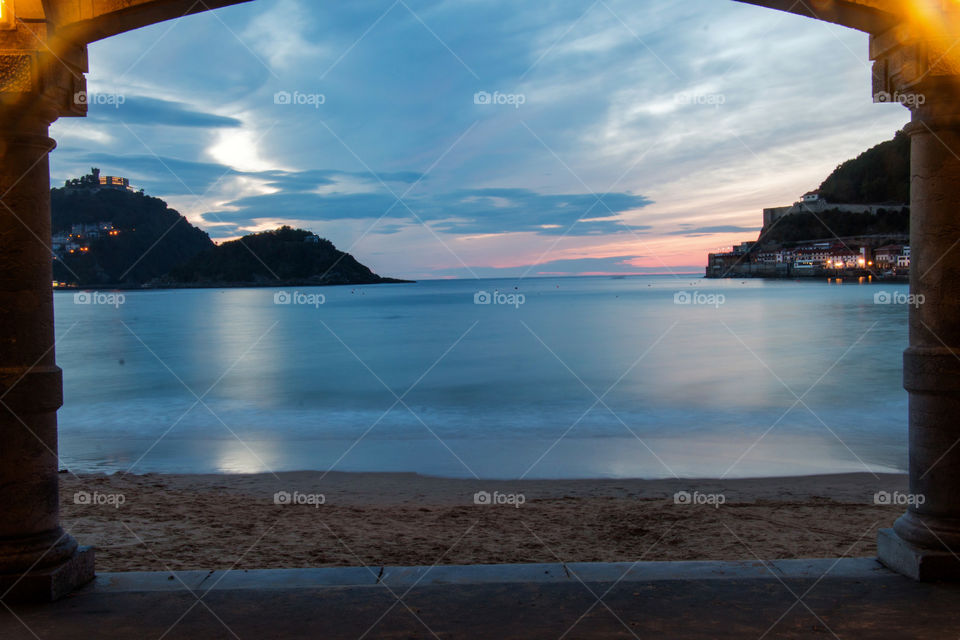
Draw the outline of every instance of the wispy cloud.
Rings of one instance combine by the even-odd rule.
[[[494,267],[521,259],[565,259],[577,251],[591,256],[645,255],[651,264],[688,265],[702,262],[705,252],[742,232],[745,240],[756,232],[762,207],[789,203],[822,180],[838,163],[889,137],[910,118],[905,108],[871,104],[865,35],[740,3],[711,0],[671,0],[531,3],[410,0],[403,4],[374,0],[330,4],[285,0],[279,4],[254,2],[109,39],[91,46],[91,86],[128,96],[121,108],[93,104],[88,121],[59,121],[53,131],[63,142],[52,158],[57,181],[83,173],[94,163],[178,204],[192,222],[205,225],[214,237],[227,237],[273,222],[294,221],[377,259],[379,272],[401,275],[448,272],[464,263]],[[478,105],[477,92],[524,98]],[[313,97],[284,104],[277,93]],[[394,198],[412,188],[403,207]]]

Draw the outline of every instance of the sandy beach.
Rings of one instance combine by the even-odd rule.
[[[103,571],[456,564],[598,561],[729,560],[874,555],[876,528],[889,527],[905,507],[873,503],[876,492],[906,492],[907,476],[862,474],[733,480],[578,480],[486,481],[434,478],[411,474],[291,473],[250,475],[60,475],[63,526],[82,542],[96,547],[98,568]]]

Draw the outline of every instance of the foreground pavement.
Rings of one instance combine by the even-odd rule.
[[[960,626],[960,584],[917,583],[885,569],[872,558],[739,562],[663,562],[359,568],[100,574],[95,582],[66,599],[47,605],[1,604],[0,611],[1,639],[146,638],[186,639],[213,638],[623,638],[659,636],[673,638],[941,638],[957,636]]]

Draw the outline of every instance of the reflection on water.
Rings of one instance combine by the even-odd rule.
[[[276,444],[270,441],[253,441],[249,442],[239,439],[235,439],[231,441],[216,441],[217,453],[216,471],[222,473],[242,473],[246,474],[270,472],[282,464]]]
[[[896,305],[874,305],[874,292],[906,289],[902,286],[779,281],[710,281],[661,277],[432,282],[407,285],[323,288],[327,301],[323,306],[275,305],[272,289],[198,290],[131,292],[121,308],[74,305],[72,294],[57,293],[58,359],[65,376],[65,405],[60,413],[62,458],[71,469],[198,472],[246,472],[289,469],[390,470],[454,476],[519,477],[739,476],[905,468],[906,395],[901,386],[901,354],[906,345],[906,310]],[[473,304],[477,290],[524,293],[522,307]],[[721,299],[723,304],[675,304],[679,291]]]

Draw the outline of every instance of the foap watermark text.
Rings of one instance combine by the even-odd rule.
[[[325,295],[317,293],[305,293],[297,291],[290,292],[288,291],[278,291],[274,293],[274,304],[279,305],[312,306],[318,308],[326,302]]]
[[[485,91],[480,91],[474,94],[474,104],[479,105],[504,105],[513,106],[516,110],[522,105],[526,103],[526,96],[522,94],[503,93],[496,91],[492,93]]]
[[[905,493],[898,491],[891,492],[883,491],[879,491],[874,496],[874,504],[886,506],[900,506],[904,507],[911,506],[920,506],[926,503],[926,497],[922,494],[915,494]]]
[[[486,491],[480,491],[474,494],[473,499],[475,505],[513,506],[517,509],[526,502],[525,495],[520,493],[512,494],[502,493],[495,491],[491,493]]]
[[[327,502],[324,494],[312,494],[302,493],[298,491],[289,492],[285,491],[279,491],[274,494],[274,504],[284,506],[311,506],[318,509]]]
[[[897,91],[891,93],[884,91],[874,94],[874,103],[899,103],[907,108],[922,106],[927,102],[925,94],[915,93],[901,93]]]
[[[718,108],[726,103],[726,98],[724,94],[715,93],[705,94],[681,93],[675,95],[674,99],[676,104],[683,105],[713,106],[714,108]]]
[[[726,303],[726,297],[722,294],[709,294],[696,291],[691,292],[683,291],[679,291],[674,294],[674,304],[679,305],[702,306],[711,306],[718,308]]]
[[[521,293],[512,293],[508,294],[497,291],[492,293],[485,291],[479,291],[474,294],[474,305],[492,305],[511,306],[518,308],[526,302],[526,296]]]
[[[308,93],[297,91],[292,92],[286,91],[281,91],[274,94],[274,104],[285,106],[311,106],[318,109],[327,102],[324,94],[318,93]]]
[[[80,491],[74,494],[73,499],[75,505],[90,506],[111,506],[118,510],[126,502],[126,498],[124,494],[120,493],[107,493]]]
[[[111,306],[118,308],[125,303],[126,298],[124,294],[116,292],[109,293],[93,291],[83,291],[74,294],[74,304],[81,305],[90,305]]]
[[[874,304],[879,305],[909,305],[918,308],[925,303],[925,296],[922,294],[909,294],[901,292],[895,292],[881,291],[874,294]]]
[[[123,94],[117,93],[95,93],[84,91],[74,93],[74,103],[77,105],[98,105],[111,106],[118,109],[126,102],[126,98]]]
[[[710,494],[697,491],[692,492],[681,490],[674,494],[673,499],[675,504],[680,505],[702,505],[711,506],[718,508],[726,503],[726,498],[724,494],[720,493]]]

